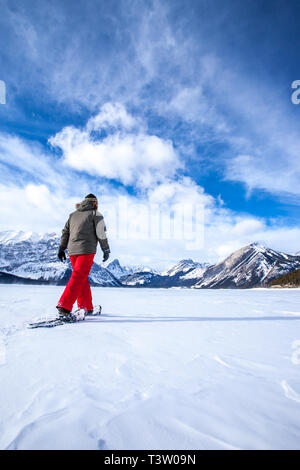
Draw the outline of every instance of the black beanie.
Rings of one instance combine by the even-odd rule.
[[[86,196],[85,195],[85,199],[97,199],[95,195],[91,193]]]

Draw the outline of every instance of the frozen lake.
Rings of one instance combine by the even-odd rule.
[[[53,316],[62,287],[0,285],[0,449],[300,449],[300,290],[272,290],[264,289],[242,290],[186,290],[93,288],[94,302],[103,306],[102,317],[51,329],[28,330],[25,324],[38,317]]]

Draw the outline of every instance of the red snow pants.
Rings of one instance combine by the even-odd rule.
[[[57,305],[71,311],[76,300],[77,302],[78,308],[83,308],[87,310],[93,309],[92,296],[88,278],[93,262],[95,254],[89,254],[85,255],[74,255],[69,257],[73,268],[73,272],[63,293]]]

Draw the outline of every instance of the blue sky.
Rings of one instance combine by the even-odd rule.
[[[173,204],[203,204],[205,212],[205,237],[203,246],[189,250],[185,240],[145,240],[112,238],[114,254],[125,262],[164,266],[180,258],[192,257],[199,260],[216,261],[238,248],[253,241],[259,241],[276,249],[291,252],[299,251],[299,208],[300,196],[299,129],[300,107],[291,103],[292,82],[300,78],[298,55],[300,48],[299,18],[300,6],[298,1],[260,0],[175,0],[57,1],[0,1],[1,12],[0,27],[0,79],[5,81],[7,89],[6,104],[0,106],[0,203],[0,230],[17,229],[47,232],[60,229],[67,215],[86,192],[97,192],[109,227],[111,223],[109,209],[121,195],[133,204],[161,203],[165,211]],[[9,215],[14,204],[14,216]]]

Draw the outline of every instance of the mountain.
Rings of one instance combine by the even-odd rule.
[[[132,272],[128,272],[126,268],[121,266],[119,260],[117,259],[115,259],[107,265],[106,269],[118,279],[119,279],[123,276],[131,273]]]
[[[122,278],[122,283],[124,286],[139,287],[162,287],[159,282],[155,282],[156,278],[160,279],[162,277],[161,276],[152,272],[147,271],[143,272],[135,272]]]
[[[196,288],[246,288],[264,286],[268,286],[269,282],[283,275],[300,267],[300,256],[289,255],[270,249],[258,244],[254,243],[236,251],[223,261],[208,268],[197,281],[194,286]]]
[[[34,285],[49,284],[45,281],[39,281],[34,279],[19,277],[21,276],[16,276],[12,274],[9,274],[4,272],[0,272],[0,283],[3,284],[27,284]]]
[[[196,279],[197,281],[207,269],[210,265],[207,263],[203,263],[195,262],[190,259],[182,260],[166,271],[161,274],[164,276],[170,276],[170,281],[178,286],[182,285],[189,286],[194,284]]]
[[[137,271],[125,277],[122,277],[122,283],[128,286],[157,287],[191,287],[209,266],[207,263],[199,263],[189,259],[187,260],[182,260],[167,270],[160,273],[145,271]]]
[[[106,269],[118,279],[121,281],[128,276],[138,272],[150,273],[154,273],[155,272],[152,268],[144,266],[122,266],[119,261],[118,259],[115,259],[107,265]]]
[[[24,279],[37,281],[40,283],[45,283],[60,285],[65,285],[71,274],[71,266],[69,260],[62,264],[57,258],[60,237],[54,233],[41,235],[30,232],[19,232],[7,231],[0,233],[0,272],[3,274],[9,274],[17,277],[14,282]],[[120,282],[108,271],[100,266],[96,263],[94,263],[91,271],[90,278],[91,285],[100,286],[121,286]],[[6,282],[13,281],[13,278],[2,276],[0,282]]]
[[[153,287],[153,281],[157,276],[159,277],[158,273],[149,267],[143,266],[122,266],[117,258],[107,265],[107,269],[121,282],[123,286],[141,286],[146,287],[150,282]]]
[[[159,273],[148,267],[138,266],[122,266],[116,258],[105,269],[94,262],[89,278],[91,285],[100,286],[146,287],[161,288],[183,287],[204,288],[244,288],[268,286],[271,281],[300,268],[300,256],[290,255],[276,251],[258,244],[254,243],[236,251],[221,262],[214,265],[196,262],[190,259],[181,260],[176,264],[163,272]],[[5,231],[0,233],[0,283],[43,283],[59,285],[65,285],[71,274],[70,260],[62,264],[57,258],[60,237],[54,233],[41,235],[30,232]]]
[[[187,260],[182,260],[167,270],[161,273],[162,276],[171,276],[171,277],[179,275],[181,277],[189,274],[197,269],[202,274],[203,271],[210,265],[206,263],[203,263],[195,262],[191,259],[185,259]]]
[[[300,287],[300,269],[298,269],[271,281],[270,283],[270,287]]]
[[[91,286],[92,285],[98,286],[115,287],[121,287],[121,282],[106,269],[94,262],[92,267],[91,272],[89,277]]]
[[[246,288],[268,286],[271,281],[300,267],[300,256],[290,255],[273,250],[256,243],[254,243],[236,251],[223,261],[214,265],[209,266],[208,264],[197,263],[189,259],[180,261],[174,266],[159,274],[146,272],[136,272],[121,279],[122,283],[128,286],[145,287],[183,287],[206,288]]]

